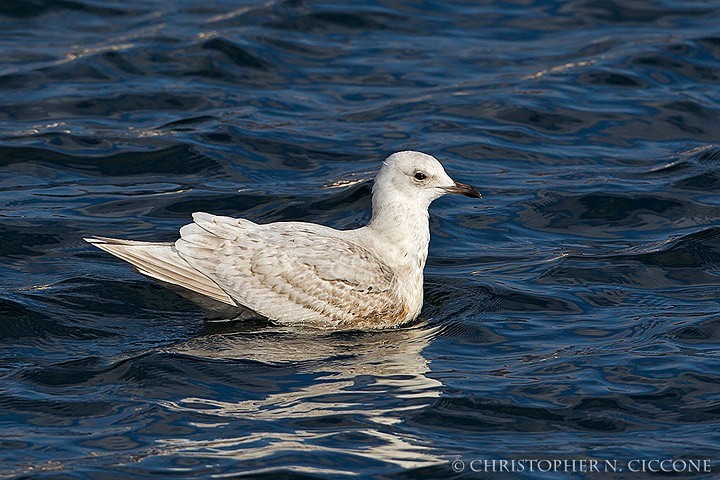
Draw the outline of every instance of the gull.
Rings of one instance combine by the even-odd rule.
[[[288,325],[303,325],[331,330],[365,330],[395,327],[413,321],[419,314],[423,304],[423,270],[426,262],[430,237],[428,207],[434,200],[448,193],[461,194],[473,198],[482,198],[474,187],[452,180],[437,159],[430,155],[414,151],[401,151],[388,156],[375,179],[372,190],[372,217],[366,226],[352,230],[339,230],[318,224],[302,222],[281,222],[258,224],[249,220],[198,212],[193,214],[193,222],[180,228],[180,238],[172,243],[143,242],[95,236],[83,240],[134,265],[139,272],[174,288],[206,309],[241,319],[262,318]]]

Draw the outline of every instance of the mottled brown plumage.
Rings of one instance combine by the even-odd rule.
[[[395,326],[414,319],[421,310],[423,273],[429,240],[428,207],[433,200],[448,192],[480,197],[474,188],[452,181],[434,157],[417,152],[400,152],[389,157],[377,177],[373,190],[373,218],[365,228],[344,231],[305,222],[281,222],[261,225],[246,220],[195,212],[192,224],[182,227],[179,239],[174,243],[150,243],[95,237],[85,240],[136,266],[141,273],[179,288],[204,307],[214,310],[232,308],[239,317],[258,316],[289,324],[301,324],[334,329],[373,329]]]

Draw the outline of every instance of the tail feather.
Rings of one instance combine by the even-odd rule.
[[[177,252],[172,243],[161,243],[124,240],[97,236],[83,239],[89,243],[115,256],[132,264],[143,274],[161,281],[184,288],[228,305],[237,306],[236,302],[215,283],[211,279],[189,265]]]

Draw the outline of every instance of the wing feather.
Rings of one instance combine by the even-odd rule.
[[[260,225],[244,220],[199,213],[193,215],[194,223],[183,227],[180,239],[174,244],[178,253],[188,264],[216,282],[235,302],[264,316],[281,322],[314,324],[318,326],[379,326],[386,323],[395,324],[405,311],[393,272],[365,248],[344,235],[348,233],[317,225],[298,222],[289,222]]]
[[[111,254],[134,265],[141,273],[161,281],[187,289],[226,304],[233,306],[238,306],[219,286],[204,274],[194,268],[179,255],[171,243],[165,243],[145,242],[115,239],[104,237],[91,237],[84,240]]]

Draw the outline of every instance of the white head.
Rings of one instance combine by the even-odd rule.
[[[427,208],[432,201],[448,193],[457,193],[479,199],[481,195],[474,187],[456,182],[448,176],[440,162],[430,155],[414,151],[403,151],[392,154],[383,162],[383,166],[377,176],[373,188],[373,207],[383,207],[376,204],[377,197],[381,196],[389,202],[400,202],[404,204],[415,204]]]

